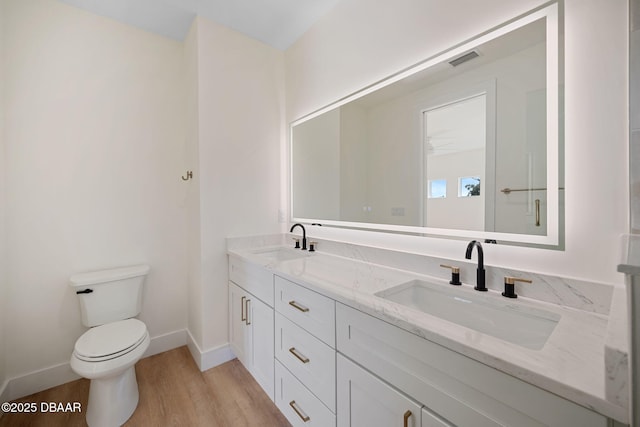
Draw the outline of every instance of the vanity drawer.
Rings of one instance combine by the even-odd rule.
[[[335,302],[331,299],[278,276],[275,276],[275,304],[276,310],[293,322],[324,342],[335,349]]]
[[[275,401],[276,405],[294,427],[301,426],[331,427],[336,425],[335,415],[315,396],[300,383],[280,362],[275,361],[276,385],[276,397]]]
[[[336,355],[335,350],[299,327],[280,314],[276,313],[275,327],[276,343],[276,358],[301,382],[335,414],[336,396],[335,382],[336,362]]]
[[[229,280],[255,296],[271,307],[274,305],[273,277],[273,273],[265,268],[254,264],[234,255],[229,255],[229,263],[228,267],[229,273]]]
[[[342,304],[336,304],[337,350],[418,401],[424,404],[453,424],[463,426],[467,425],[492,427],[503,426],[534,427],[550,426],[555,427],[577,426],[586,427],[605,427],[609,424],[605,417],[576,404],[432,342]]]

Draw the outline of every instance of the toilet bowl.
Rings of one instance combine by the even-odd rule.
[[[83,377],[91,380],[88,403],[86,410],[86,422],[91,427],[110,427],[122,425],[130,418],[138,405],[139,394],[135,370],[135,365],[149,347],[150,339],[146,325],[135,317],[141,312],[142,286],[149,269],[148,265],[140,265],[80,274],[70,277],[71,285],[75,290],[80,302],[82,323],[91,328],[76,340],[70,363],[72,370]]]
[[[133,414],[138,404],[139,396],[134,366],[148,348],[150,340],[146,326],[143,322],[132,318],[95,327],[90,329],[77,340],[71,359],[71,368],[78,374],[91,380],[88,406],[86,410],[86,419],[89,426],[120,426]]]

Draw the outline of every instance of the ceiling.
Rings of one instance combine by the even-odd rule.
[[[319,19],[341,0],[58,0],[63,2],[140,28],[178,40],[183,41],[196,14],[197,15],[226,26],[281,50],[287,49]]]

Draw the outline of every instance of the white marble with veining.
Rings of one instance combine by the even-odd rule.
[[[469,263],[329,241],[318,241],[318,252],[280,262],[270,260],[256,253],[259,239],[228,239],[228,253],[270,269],[278,275],[301,284],[338,301],[530,383],[623,423],[628,423],[628,412],[622,395],[612,399],[605,382],[624,390],[617,373],[605,368],[605,345],[613,290],[611,286],[499,268],[486,265],[488,292],[481,295],[501,301],[502,282],[504,274],[533,279],[533,284],[517,288],[518,300],[505,302],[515,308],[526,307],[558,313],[562,317],[542,349],[534,350],[516,345],[379,297],[374,294],[414,279],[422,279],[448,287],[449,272],[438,265],[443,263],[460,265],[463,285],[455,288],[456,292],[478,294],[473,288],[475,280],[475,262]],[[283,243],[289,245],[290,239],[271,236],[267,241],[276,248]]]
[[[534,281],[534,285],[518,285],[517,294],[538,300],[602,314],[609,314],[613,285],[568,278],[546,275],[534,272],[519,271],[492,266],[485,255],[486,284],[487,288],[502,292],[505,276],[525,277]],[[442,264],[452,264],[461,268],[460,276],[463,283],[474,283],[476,279],[476,268],[477,260],[474,250],[473,260],[466,260],[462,252],[459,260],[453,260],[403,252],[344,243],[320,240],[317,247],[320,251],[354,259],[444,278],[448,277],[448,271],[438,266]]]
[[[613,299],[609,320],[605,344],[606,396],[608,400],[617,404],[623,407],[628,407],[629,403],[629,365],[628,318],[627,297],[625,288],[619,287],[614,290]]]
[[[629,411],[637,415],[640,410],[640,406],[637,391],[629,391],[636,386],[639,365],[638,356],[631,353],[630,348],[638,348],[637,340],[640,326],[638,319],[640,308],[640,303],[638,299],[640,284],[640,234],[624,235],[621,240],[622,245],[621,262],[618,266],[618,271],[625,274],[625,288],[615,290],[609,323],[610,327],[605,346],[605,360],[608,378],[607,383],[607,397],[611,400],[633,408]]]

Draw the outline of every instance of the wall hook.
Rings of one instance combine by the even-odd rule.
[[[186,177],[184,176],[181,177],[183,181],[186,181],[193,178],[193,172],[191,171],[187,171]]]

